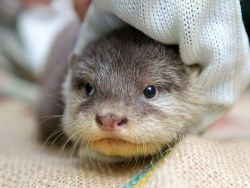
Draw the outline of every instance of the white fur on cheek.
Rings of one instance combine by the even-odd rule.
[[[152,116],[147,117],[143,123],[142,132],[146,130],[149,132],[144,135],[148,134],[151,136],[150,137],[154,138],[156,142],[162,143],[166,143],[166,144],[177,138],[182,131],[182,129],[186,124],[186,116],[188,113],[187,109],[183,102],[176,99],[173,95],[169,94],[165,94],[161,96],[160,96],[154,100],[148,100],[147,102],[151,105],[155,107],[162,112],[166,116],[164,120],[162,117],[158,117],[161,119],[157,119],[157,113],[156,115],[152,114]]]

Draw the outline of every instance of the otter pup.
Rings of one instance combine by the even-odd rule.
[[[81,155],[84,154],[99,160],[114,161],[117,159],[126,159],[141,156],[151,156],[159,153],[171,143],[173,143],[190,129],[190,126],[201,109],[200,97],[194,85],[195,78],[193,69],[185,66],[180,57],[179,51],[177,46],[164,45],[151,39],[134,28],[129,27],[115,31],[100,39],[94,42],[89,43],[80,54],[73,55],[67,70],[67,75],[63,87],[63,101],[65,106],[63,107],[62,126],[63,131],[74,143],[78,143]]]

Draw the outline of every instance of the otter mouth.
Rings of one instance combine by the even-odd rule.
[[[91,148],[94,150],[98,151],[98,152],[109,156],[128,157],[141,156],[145,156],[152,155],[161,151],[161,147],[154,147],[156,146],[149,143],[135,143],[127,141],[122,139],[116,138],[103,138],[98,140],[92,141]]]
[[[127,144],[133,144],[129,142],[122,139],[116,138],[104,138],[96,141],[94,142],[98,142],[110,145],[114,145]]]

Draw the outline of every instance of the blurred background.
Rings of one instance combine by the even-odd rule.
[[[11,118],[19,120],[23,115],[23,113],[13,116],[17,111],[21,105],[25,112],[29,110],[30,119],[34,117],[34,108],[39,97],[41,87],[41,83],[46,76],[45,71],[47,65],[56,61],[65,63],[70,52],[73,48],[80,26],[81,20],[84,16],[81,0],[55,0],[50,2],[50,0],[0,0],[0,112],[2,113],[0,117],[0,124],[4,124],[9,121],[4,118],[7,114],[9,118]],[[248,91],[230,112],[212,127],[208,131],[205,135],[216,137],[238,137],[242,138],[250,136],[250,95]],[[242,1],[243,18],[248,32],[250,27],[250,11],[247,7],[250,1]]]
[[[28,102],[32,102],[36,101],[38,92],[37,84],[43,79],[44,70],[47,62],[59,60],[66,61],[60,58],[60,57],[70,52],[74,44],[73,44],[78,32],[80,21],[74,9],[73,1],[67,0],[56,0],[51,2],[47,0],[0,0],[0,96],[10,96]]]

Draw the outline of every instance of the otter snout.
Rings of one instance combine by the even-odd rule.
[[[96,120],[97,124],[101,130],[108,131],[116,131],[120,130],[126,126],[128,122],[128,119],[125,117],[120,117],[116,115],[112,114],[109,114],[105,115],[101,115],[103,116],[97,115],[96,116]]]

